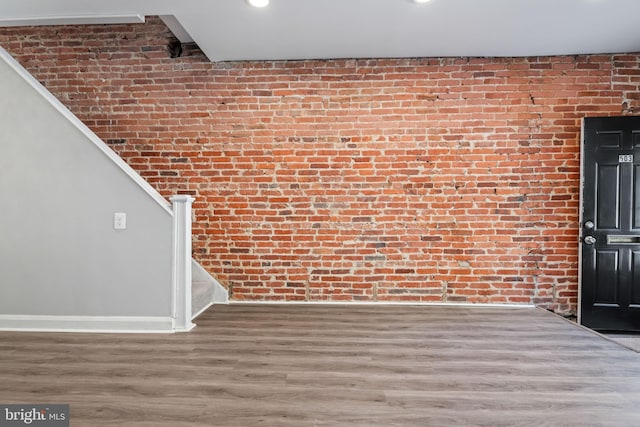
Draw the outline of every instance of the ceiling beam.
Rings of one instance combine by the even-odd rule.
[[[94,24],[116,24],[145,23],[145,16],[140,14],[128,14],[126,15],[81,15],[59,16],[39,16],[8,18],[0,18],[0,27],[33,26],[56,25],[71,25]]]

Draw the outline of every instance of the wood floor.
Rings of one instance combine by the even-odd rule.
[[[0,403],[70,403],[72,426],[223,426],[227,427],[288,426],[518,426],[640,426],[640,355],[544,311],[530,308],[401,306],[235,305],[213,307],[197,320],[198,327],[189,333],[171,335],[77,334],[0,332]]]

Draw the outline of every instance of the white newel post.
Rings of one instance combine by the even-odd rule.
[[[172,279],[173,289],[173,317],[175,320],[175,331],[187,331],[191,329],[195,326],[191,321],[192,315],[191,298],[192,286],[192,273],[191,269],[192,247],[192,235],[191,237],[192,220],[191,211],[194,198],[187,195],[177,195],[170,198],[173,205],[173,244],[172,267],[173,275]]]

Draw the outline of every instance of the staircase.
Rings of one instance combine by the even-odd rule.
[[[3,219],[0,223],[0,330],[103,332],[188,332],[194,325],[192,320],[214,303],[228,303],[228,292],[192,258],[191,244],[192,196],[173,195],[170,203],[125,162],[5,51],[0,47],[0,137],[3,153],[0,157],[0,193],[3,197]]]

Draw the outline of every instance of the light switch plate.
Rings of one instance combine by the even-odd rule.
[[[116,212],[115,214],[114,212],[114,229],[117,230],[125,230],[126,228],[126,213],[120,213]]]

